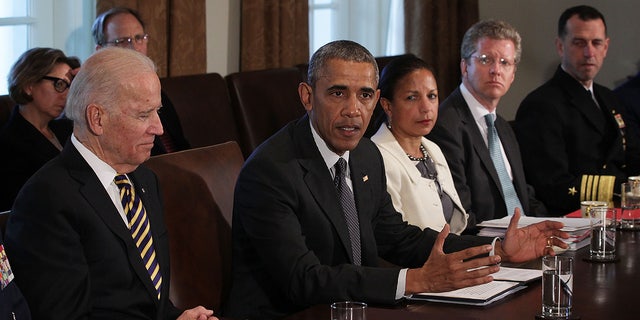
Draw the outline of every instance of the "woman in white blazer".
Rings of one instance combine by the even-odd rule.
[[[393,60],[383,70],[379,87],[381,92],[379,104],[386,114],[386,120],[371,139],[378,147],[383,157],[386,170],[387,188],[396,209],[403,214],[405,220],[414,225],[439,231],[449,222],[452,233],[460,234],[465,229],[468,216],[462,206],[444,155],[436,144],[424,138],[432,129],[437,118],[439,100],[436,80],[430,67],[422,60],[412,55],[406,55]]]

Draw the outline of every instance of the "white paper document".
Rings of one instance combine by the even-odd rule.
[[[475,305],[482,306],[490,304],[503,298],[526,287],[517,282],[493,280],[492,282],[484,284],[441,293],[426,293],[414,294],[409,298],[413,300],[422,300],[436,302],[441,302],[458,304]]]
[[[538,269],[526,269],[520,268],[500,267],[500,270],[496,273],[492,274],[494,280],[500,280],[518,282],[522,283],[526,283],[542,278],[542,271]]]
[[[485,306],[502,299],[520,290],[527,288],[524,284],[535,280],[541,278],[542,274],[541,270],[501,267],[499,272],[492,275],[495,280],[489,283],[460,289],[446,292],[434,293],[422,293],[413,295],[408,299],[415,300],[423,300],[428,301],[481,306]]]
[[[522,227],[537,223],[546,220],[563,222],[564,226],[563,231],[569,232],[587,229],[590,227],[590,220],[587,218],[564,218],[542,217],[534,217],[524,216],[520,218],[518,223],[518,227]],[[512,216],[507,216],[500,219],[496,219],[484,221],[478,224],[477,226],[482,227],[503,228],[506,229],[508,226]]]

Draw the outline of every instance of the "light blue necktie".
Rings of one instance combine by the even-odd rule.
[[[484,116],[488,129],[488,145],[491,158],[495,168],[498,174],[503,193],[505,203],[508,215],[513,215],[516,207],[519,207],[522,214],[524,214],[521,204],[512,182],[506,169],[505,163],[504,163],[501,150],[501,143],[496,129],[494,125],[495,118],[495,114],[488,114]]]

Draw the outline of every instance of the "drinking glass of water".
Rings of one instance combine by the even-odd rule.
[[[542,280],[542,314],[537,318],[550,319],[570,319],[571,315],[573,292],[573,258],[566,256],[544,256],[542,259],[542,269],[543,273]]]
[[[591,209],[590,217],[591,239],[589,261],[598,262],[610,262],[616,260],[616,235],[617,209],[611,208],[595,207]]]
[[[623,230],[640,230],[640,183],[629,181],[631,182],[622,183],[621,188],[621,212],[619,228]]]

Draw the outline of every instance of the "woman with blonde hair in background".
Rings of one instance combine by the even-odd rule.
[[[8,121],[0,131],[0,149],[4,155],[0,159],[0,174],[3,178],[4,192],[0,193],[0,211],[9,210],[14,200],[24,183],[41,167],[47,162],[59,154],[63,146],[72,133],[72,123],[67,119],[58,119],[62,113],[65,106],[67,93],[74,75],[80,66],[80,60],[75,57],[67,57],[61,50],[49,48],[33,48],[22,54],[12,67],[8,76],[9,92],[11,98],[18,104],[13,110]]]

